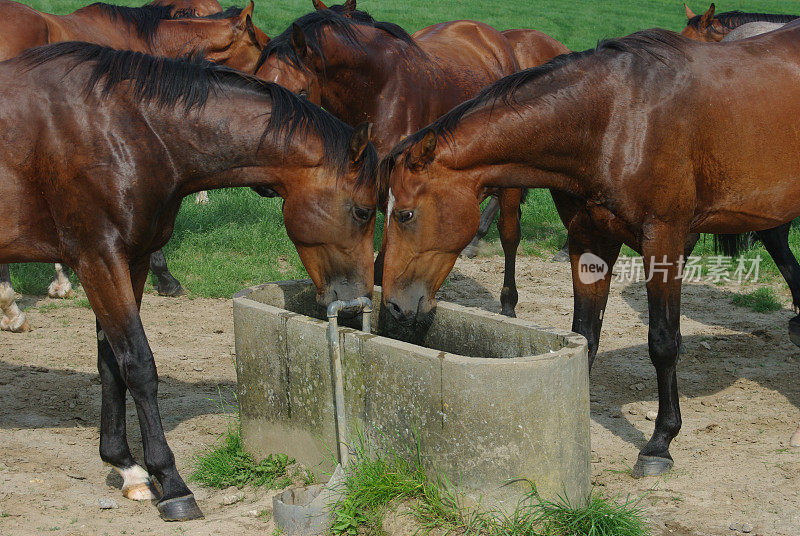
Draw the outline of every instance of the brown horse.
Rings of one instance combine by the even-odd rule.
[[[687,20],[687,25],[682,32],[683,35],[692,39],[709,42],[720,42],[730,32],[741,25],[756,22],[788,23],[796,19],[800,16],[793,15],[755,13],[747,13],[739,11],[734,11],[715,14],[715,6],[713,2],[709,8],[703,15],[697,15],[684,3]]]
[[[246,72],[253,72],[261,50],[267,40],[266,35],[252,24],[253,3],[243,10],[236,8],[206,17],[172,18],[170,5],[147,5],[135,8],[99,3],[95,3],[63,16],[39,12],[23,4],[6,0],[0,0],[0,60],[9,59],[32,47],[63,41],[83,41],[121,49],[127,49],[155,55],[174,57],[202,50],[207,59]]]
[[[399,144],[381,163],[381,193],[389,201],[383,293],[386,307],[399,321],[424,321],[435,304],[434,296],[479,222],[478,202],[489,188],[549,187],[568,231],[574,288],[573,330],[588,338],[590,364],[595,358],[613,267],[623,242],[643,255],[649,305],[649,354],[657,372],[659,405],[654,434],[641,452],[633,473],[637,476],[659,474],[673,466],[668,446],[681,427],[676,372],[679,345],[680,295],[685,242],[689,233],[736,233],[773,228],[800,215],[799,165],[800,133],[795,125],[800,109],[800,24],[792,23],[783,29],[746,40],[719,45],[696,42],[666,30],[649,30],[600,44],[596,49],[557,58],[546,65],[509,76]]]
[[[69,15],[59,16],[39,12],[25,5],[10,1],[0,0],[0,61],[16,56],[28,48],[60,41],[79,40],[120,48],[173,57],[201,50],[208,59],[242,70],[252,72],[261,50],[268,39],[252,22],[253,2],[245,9],[234,8],[202,18],[195,15],[220,5],[214,0],[184,0],[179,4],[161,2],[134,8],[98,3],[80,9]],[[29,329],[26,317],[15,304],[8,269],[4,267],[0,272],[0,329],[21,332]],[[183,293],[183,288],[169,271],[163,253],[159,251],[153,254],[151,268],[157,279],[157,291],[163,295],[175,296]],[[47,293],[53,297],[70,296],[71,288],[67,272],[56,264],[55,276]]]
[[[373,181],[378,155],[368,141],[367,126],[354,129],[283,88],[195,57],[190,62],[161,58],[84,43],[68,42],[37,48],[0,65],[0,167],[0,262],[65,262],[75,269],[97,318],[98,358],[102,387],[100,456],[123,475],[125,496],[139,500],[151,498],[150,477],[158,481],[161,497],[157,507],[168,521],[202,517],[193,496],[176,470],[174,458],[165,440],[157,404],[157,373],[138,310],[148,269],[149,255],[168,241],[183,197],[199,190],[243,186],[257,187],[263,195],[281,195],[286,229],[317,289],[320,303],[366,295],[372,288],[372,241],[375,207],[374,189],[362,187]],[[125,390],[131,392],[138,411],[143,440],[146,471],[135,462],[128,447],[125,430]]]
[[[534,30],[512,30],[502,33],[483,23],[463,20],[437,24],[418,31],[412,36],[395,24],[375,21],[369,14],[357,10],[355,0],[328,9],[320,0],[314,0],[315,11],[300,17],[284,32],[270,41],[263,51],[257,76],[280,84],[308,98],[351,125],[367,120],[375,124],[375,144],[379,153],[385,153],[403,138],[442,115],[456,105],[476,95],[481,88],[525,66],[540,64],[569,50],[555,39]],[[519,220],[522,190],[503,190],[500,194],[501,214],[498,224],[506,261],[505,278],[501,296],[503,314],[513,316],[517,299],[515,272],[516,251],[520,240]],[[382,254],[376,261],[376,279],[379,279]]]

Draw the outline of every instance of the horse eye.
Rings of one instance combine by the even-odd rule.
[[[306,90],[303,89],[298,92],[298,96],[301,98],[308,98],[308,94]]]
[[[365,222],[369,220],[372,215],[372,210],[367,208],[359,207],[353,207],[353,214],[355,219],[360,222]]]
[[[403,210],[396,213],[396,217],[399,223],[406,223],[412,219],[415,213],[411,210]]]

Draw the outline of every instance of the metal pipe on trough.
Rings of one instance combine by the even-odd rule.
[[[362,331],[370,334],[371,326],[370,318],[372,311],[372,301],[366,297],[360,297],[353,300],[347,301],[338,300],[331,303],[327,308],[328,328],[327,332],[330,355],[333,368],[335,383],[335,396],[336,426],[339,462],[343,468],[347,466],[349,454],[347,427],[345,413],[344,382],[339,340],[338,319],[339,312],[343,310],[354,310],[362,313]]]

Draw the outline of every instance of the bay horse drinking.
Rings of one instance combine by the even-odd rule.
[[[649,308],[648,349],[657,376],[659,408],[653,435],[641,451],[633,475],[658,475],[674,465],[668,447],[681,428],[676,369],[680,340],[680,294],[685,242],[690,233],[735,233],[773,228],[800,215],[799,163],[800,131],[795,127],[800,108],[800,23],[791,23],[778,31],[724,45],[696,42],[665,30],[649,30],[599,44],[596,49],[560,57],[546,64],[505,78],[402,142],[381,163],[380,190],[388,205],[383,291],[385,307],[401,322],[424,322],[435,304],[434,296],[479,223],[479,202],[487,189],[531,187],[551,188],[558,212],[568,230],[574,295],[573,330],[588,338],[590,366],[596,355],[614,264],[624,242],[643,256]],[[602,278],[584,277],[583,271],[590,263],[605,267]]]
[[[158,382],[154,359],[138,312],[151,253],[168,242],[182,198],[199,190],[247,185],[282,196],[285,227],[317,289],[320,304],[366,295],[372,288],[372,237],[375,207],[373,180],[378,156],[368,140],[366,125],[355,130],[307,101],[278,86],[195,57],[188,61],[158,58],[131,51],[119,51],[93,44],[66,42],[30,50],[19,57],[0,64],[0,135],[3,139],[0,154],[0,262],[64,262],[74,268],[97,318],[98,364],[102,386],[100,457],[123,474],[125,496],[139,501],[153,497],[152,477],[160,487],[159,511],[166,520],[192,519],[203,515],[179,473],[163,432],[157,401]],[[145,470],[131,456],[126,437],[125,411],[126,390],[131,393],[137,409],[143,439]]]
[[[374,142],[379,154],[384,154],[403,138],[439,117],[458,104],[476,95],[481,88],[525,66],[540,64],[569,50],[555,39],[534,30],[512,30],[506,35],[483,23],[465,20],[446,22],[424,28],[411,35],[396,24],[376,21],[367,13],[356,9],[356,0],[329,9],[319,0],[314,0],[315,11],[301,17],[282,33],[271,40],[261,54],[257,76],[280,84],[309,98],[352,126],[365,120],[374,123]],[[500,196],[501,213],[498,225],[505,256],[505,274],[501,298],[503,314],[513,316],[517,298],[515,279],[516,254],[520,239],[519,219],[523,190],[486,191]],[[376,262],[376,280],[380,277],[381,253]]]
[[[207,0],[191,0],[183,2],[184,10],[175,12],[175,4],[150,4],[136,8],[96,3],[63,16],[39,12],[25,5],[5,0],[0,0],[0,61],[16,56],[28,48],[60,41],[78,40],[158,55],[174,57],[201,50],[208,59],[242,70],[252,72],[261,50],[269,38],[252,24],[253,3],[244,9],[234,8],[202,18],[186,11],[195,1],[201,10],[211,10]],[[0,269],[0,329],[19,332],[28,330],[27,319],[14,302],[8,266]],[[151,257],[151,269],[158,279],[156,287],[160,294],[174,296],[183,293],[181,285],[169,271],[163,253],[157,250]],[[53,281],[47,292],[51,297],[69,297],[72,293],[68,270],[57,263]]]

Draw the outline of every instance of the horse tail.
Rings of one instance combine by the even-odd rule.
[[[714,248],[715,253],[720,253],[723,255],[730,257],[736,257],[750,245],[750,238],[749,233],[744,233],[742,234],[721,234],[713,236]]]

